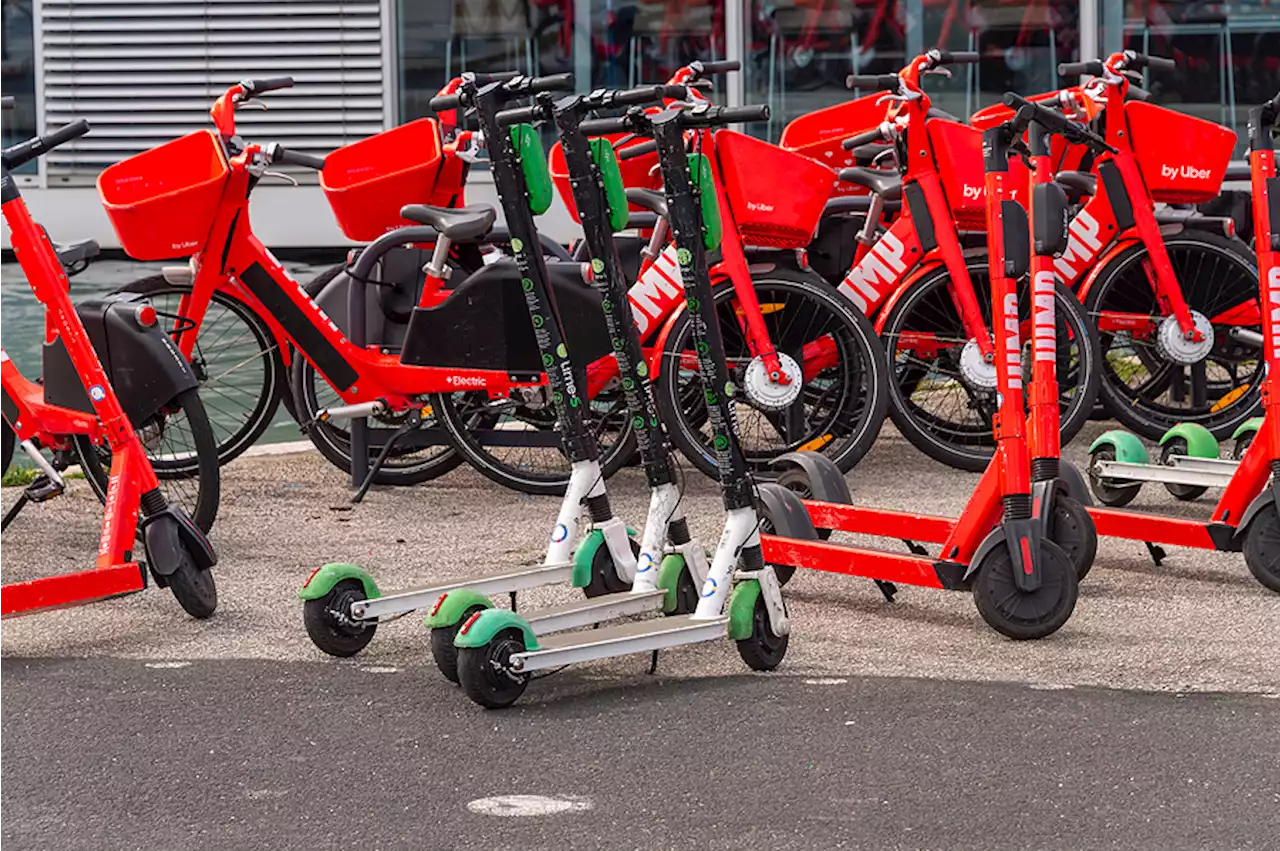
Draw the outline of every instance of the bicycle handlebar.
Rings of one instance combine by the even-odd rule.
[[[1173,60],[1168,58],[1135,53],[1126,53],[1126,67],[1135,69],[1150,68],[1156,70],[1171,71],[1176,69],[1176,64]]]
[[[266,150],[270,162],[294,165],[308,168],[318,171],[323,171],[326,161],[325,157],[308,154],[300,151],[290,150],[276,143],[271,143]]]
[[[15,168],[38,157],[67,142],[85,135],[90,131],[90,125],[86,120],[80,119],[51,133],[33,138],[3,150],[2,156],[8,168]]]
[[[938,65],[955,64],[977,64],[980,60],[980,53],[972,51],[959,51],[955,52],[947,51],[939,51]]]
[[[755,105],[736,107],[712,107],[705,109],[680,110],[679,122],[686,127],[708,127],[734,123],[741,123],[767,121],[770,115],[770,108],[766,105]]]
[[[1060,63],[1057,69],[1060,76],[1102,76],[1105,72],[1105,67],[1099,59],[1083,62]]]
[[[721,74],[738,71],[742,68],[740,61],[723,60],[706,62],[698,61],[689,64],[698,76],[708,76]]]
[[[290,88],[295,84],[292,76],[282,76],[270,78],[242,80],[239,84],[246,97],[251,97],[275,90]]]
[[[882,75],[849,75],[846,80],[846,87],[850,89],[859,89],[864,88],[887,91],[897,91],[899,87],[899,77],[895,74],[886,74]]]
[[[883,123],[870,130],[846,139],[842,143],[842,147],[846,150],[851,150],[869,144],[888,141],[884,135]]]
[[[1070,141],[1087,145],[1096,150],[1104,150],[1114,154],[1119,152],[1101,137],[1082,124],[1069,119],[1060,113],[1042,106],[1013,93],[1006,93],[1002,102],[1016,111],[1015,122],[1025,127],[1033,120],[1052,133],[1060,134]],[[1017,133],[1021,136],[1021,128]]]
[[[15,100],[13,96],[5,96],[0,99],[0,109],[6,110],[15,109]]]
[[[583,133],[590,136],[602,136],[627,132],[632,129],[629,119],[625,116],[584,120],[579,126]]]

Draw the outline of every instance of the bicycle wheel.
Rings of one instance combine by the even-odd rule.
[[[890,380],[890,416],[905,438],[927,455],[955,468],[977,472],[985,469],[996,447],[991,420],[998,406],[994,366],[985,364],[964,331],[950,288],[950,275],[941,267],[922,278],[894,304],[881,332],[887,350],[893,354],[893,373]],[[1061,441],[1066,444],[1087,421],[1099,389],[1100,369],[1097,337],[1077,299],[1061,284],[1055,290]],[[991,317],[989,277],[985,257],[973,256],[968,259],[968,271],[986,327],[990,327]],[[1030,293],[1029,278],[1017,284],[1022,344],[1024,381],[1030,380]]]
[[[225,464],[239,456],[261,436],[273,418],[282,394],[287,392],[283,362],[271,331],[249,306],[233,295],[216,290],[199,329],[191,364],[200,384],[201,396],[213,427],[219,463]],[[179,313],[180,300],[191,293],[190,285],[175,285],[156,275],[127,284],[122,291],[147,295],[168,328]],[[160,460],[156,465],[156,474],[163,478],[194,474],[196,466],[191,456]]]
[[[1182,339],[1173,320],[1156,302],[1145,247],[1138,245],[1121,252],[1099,274],[1087,297],[1088,311],[1097,324],[1103,356],[1103,380],[1099,395],[1112,415],[1138,435],[1155,441],[1179,421],[1199,423],[1221,440],[1229,437],[1237,426],[1258,413],[1265,363],[1261,350],[1229,336],[1234,327],[1261,333],[1256,264],[1241,243],[1209,233],[1187,232],[1166,237],[1165,245],[1186,303],[1213,338],[1202,345]],[[1135,329],[1134,318],[1150,318]],[[1123,313],[1125,329],[1114,320]]]
[[[482,393],[457,393],[433,397],[433,402],[459,453],[481,473],[492,480],[521,492],[537,495],[562,495],[567,488],[571,464],[561,448],[561,437],[556,428],[555,410],[544,386],[517,391],[517,395],[495,400]],[[590,401],[585,413],[586,427],[594,433],[599,449],[603,476],[609,477],[624,465],[635,450],[635,440],[624,398],[620,392],[609,391]]]
[[[374,484],[400,486],[417,484],[441,476],[457,467],[463,461],[440,426],[437,407],[428,405],[421,427],[397,443],[374,478]],[[299,355],[291,366],[291,387],[300,421],[311,424],[306,434],[320,453],[332,464],[349,475],[352,467],[350,434],[345,422],[321,421],[317,419],[322,410],[346,403],[309,361]],[[403,423],[405,413],[370,418],[371,438],[386,438]],[[372,445],[367,452],[370,464],[376,459],[381,449]]]
[[[808,449],[820,452],[846,472],[866,454],[878,435],[887,409],[885,355],[870,323],[814,272],[776,266],[753,273],[753,283],[770,339],[793,373],[806,365],[792,399],[767,382],[762,361],[752,355],[739,318],[743,312],[733,287],[720,287],[714,297],[734,386],[739,437],[746,462],[754,472],[768,472],[773,460],[790,451]],[[692,328],[687,312],[674,325],[662,353],[662,367],[657,380],[656,400],[668,434],[674,445],[702,472],[715,478],[717,469],[703,393],[703,383],[692,346]]]
[[[153,468],[176,456],[194,459],[195,475],[160,479],[159,488],[168,501],[181,507],[206,534],[211,529],[217,514],[220,497],[220,473],[215,432],[198,390],[191,389],[182,392],[146,422],[135,424],[135,429]],[[72,438],[73,450],[87,480],[100,501],[105,502],[112,456],[106,444],[96,445],[85,435],[77,435]]]

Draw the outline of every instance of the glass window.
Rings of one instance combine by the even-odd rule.
[[[1241,136],[1237,153],[1243,154],[1248,108],[1273,96],[1280,87],[1280,7],[1270,0],[1238,0],[1229,4],[1182,0],[1125,0],[1123,38],[1124,48],[1173,59],[1178,67],[1172,72],[1149,72],[1143,86],[1152,91],[1154,102],[1232,127]]]
[[[32,4],[32,0],[3,0],[0,9],[0,90],[4,96],[15,97],[15,110],[6,110],[0,120],[3,127],[2,144],[7,146],[34,136],[37,132]],[[17,172],[36,172],[39,164],[33,160],[19,168]]]
[[[479,71],[515,70],[533,74],[575,73],[580,90],[603,86],[618,88],[666,80],[676,68],[696,59],[724,58],[724,0],[420,0],[401,0],[399,6],[400,122],[431,114],[427,103],[448,80],[464,70]]]
[[[928,85],[936,107],[962,118],[997,100],[1007,90],[1033,94],[1056,86],[1055,64],[1078,58],[1078,0],[789,0],[751,0],[748,24],[747,102],[768,102],[775,112],[772,122],[755,130],[775,141],[786,122],[800,115],[853,98],[844,83],[848,74],[882,74],[896,72],[913,56],[927,48],[976,51],[983,57],[976,67],[954,66],[952,79],[933,78]]]

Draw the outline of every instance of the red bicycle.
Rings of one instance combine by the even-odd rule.
[[[866,453],[879,433],[886,405],[882,349],[865,317],[852,310],[797,258],[796,251],[809,241],[834,178],[830,168],[731,130],[703,131],[689,134],[690,151],[706,155],[723,229],[718,253],[710,268],[720,314],[726,354],[736,382],[740,441],[750,468],[766,473],[772,460],[795,449],[817,450],[846,472]],[[705,414],[704,394],[681,285],[676,246],[671,242],[663,193],[650,188],[655,159],[653,143],[633,144],[629,135],[610,137],[618,151],[632,209],[656,213],[636,280],[630,291],[631,312],[660,372],[655,394],[672,442],[701,470],[715,476],[713,434]],[[738,62],[697,63],[682,68],[669,80],[671,85],[692,85],[705,75],[737,70]],[[550,163],[562,195],[576,216],[561,154],[553,148]],[[691,89],[693,109],[707,109],[711,103]]]
[[[897,170],[862,167],[843,168],[839,178],[872,193],[854,264],[838,287],[848,300],[873,319],[893,362],[889,400],[891,417],[905,437],[929,456],[960,469],[983,470],[995,449],[991,422],[998,406],[994,343],[989,330],[991,318],[985,249],[965,249],[960,231],[986,229],[981,132],[935,114],[920,81],[928,74],[945,73],[947,64],[976,62],[977,54],[932,50],[915,58],[900,74],[850,78],[851,87],[882,90],[889,104],[878,127],[842,141],[843,150],[884,142],[901,165]],[[1100,368],[1096,337],[1082,307],[1066,287],[1055,287],[1062,436],[1069,441],[1089,418],[1096,397]],[[1030,328],[1032,296],[1028,281],[1017,285],[1024,332]],[[901,211],[886,230],[878,228],[887,204],[900,203]],[[831,151],[832,142],[820,138],[807,147],[806,154]]]
[[[19,261],[36,296],[46,306],[48,329],[44,382],[40,385],[23,378],[7,355],[0,349],[0,372],[3,378],[3,467],[8,468],[17,441],[42,474],[4,518],[6,527],[25,503],[54,497],[63,491],[62,473],[46,460],[40,450],[76,451],[88,476],[102,475],[96,444],[104,443],[111,450],[104,516],[95,569],[6,584],[0,594],[0,614],[7,617],[84,604],[145,589],[148,569],[158,585],[169,588],[185,611],[197,618],[209,618],[217,606],[216,586],[210,570],[217,558],[205,535],[179,506],[167,500],[131,417],[179,409],[195,423],[203,415],[193,374],[156,327],[155,309],[144,303],[111,300],[79,311],[70,301],[68,277],[47,233],[32,218],[9,171],[88,131],[88,122],[78,121],[50,134],[5,149],[0,160],[0,204]],[[217,467],[210,433],[204,456],[214,465],[206,482],[216,505]],[[109,359],[105,367],[85,325],[92,327]],[[115,392],[108,370],[130,391],[123,401]],[[135,558],[136,538],[142,536],[146,561]]]

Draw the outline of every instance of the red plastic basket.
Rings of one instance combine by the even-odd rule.
[[[1201,203],[1214,199],[1220,192],[1224,176],[1237,142],[1237,134],[1221,125],[1148,103],[1134,101],[1125,104],[1125,115],[1139,169],[1154,201],[1166,203]]]
[[[387,231],[414,223],[400,217],[399,211],[405,204],[433,204],[435,185],[443,159],[439,129],[435,119],[423,118],[375,135],[335,150],[327,156],[320,183],[343,233],[350,239],[363,242],[374,240]]]
[[[844,139],[871,129],[883,121],[886,114],[885,105],[876,103],[882,94],[877,93],[800,116],[784,127],[779,144],[783,148],[799,154],[835,169],[856,165],[853,153],[842,148]],[[839,181],[833,187],[832,196],[865,195],[870,191],[863,187]]]
[[[229,170],[220,142],[211,131],[199,131],[128,158],[105,169],[98,177],[97,187],[107,214],[125,252],[137,260],[162,260],[192,255],[204,245],[214,220]]]
[[[957,223],[963,226],[985,227],[985,172],[982,151],[982,133],[973,127],[944,119],[931,119],[926,122],[929,138],[945,195]]]
[[[630,159],[619,159],[618,163],[624,186],[628,188],[656,189],[661,187],[661,180],[655,169],[658,163],[656,151]],[[561,144],[557,141],[552,147],[548,156],[548,168],[558,193],[575,221],[580,221],[570,182]],[[646,143],[646,139],[633,137],[630,141],[617,148],[618,141],[627,137],[631,134],[615,134],[607,137],[619,151],[631,146]],[[642,207],[632,204],[628,208],[634,212],[643,211]]]
[[[836,173],[829,167],[799,154],[733,131],[723,130],[715,134],[716,155],[726,200],[744,242],[751,245],[778,248],[802,248],[811,241],[836,180]]]

